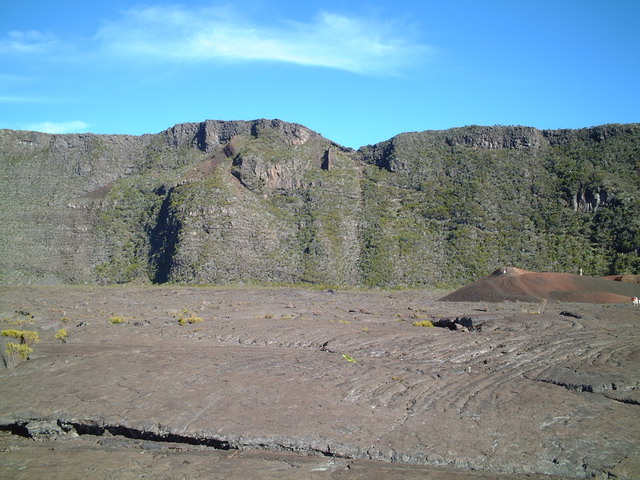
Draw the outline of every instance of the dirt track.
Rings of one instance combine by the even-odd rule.
[[[453,303],[436,301],[437,295],[422,291],[363,293],[284,289],[134,288],[50,288],[8,287],[0,295],[0,316],[4,329],[33,315],[34,321],[19,328],[39,330],[42,340],[28,362],[0,373],[0,423],[8,430],[35,435],[40,443],[6,434],[0,436],[0,477],[34,478],[45,463],[66,478],[124,478],[199,475],[204,461],[219,478],[294,478],[309,477],[384,478],[395,473],[423,478],[442,478],[435,466],[445,466],[454,478],[536,478],[543,474],[580,478],[640,478],[640,336],[638,332],[640,309],[629,304],[584,304],[550,303],[543,309],[539,303]],[[476,331],[462,331],[414,326],[416,321],[460,318]],[[63,344],[52,337],[63,326],[69,330],[68,342]],[[180,326],[178,317],[200,316],[204,321]],[[107,320],[114,315],[125,316],[126,323],[113,325]],[[48,441],[44,432],[57,429]]]

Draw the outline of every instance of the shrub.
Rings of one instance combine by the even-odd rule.
[[[30,345],[40,342],[39,334],[34,331],[24,331],[11,329],[9,330],[3,330],[1,335],[15,338],[20,340],[20,344]]]
[[[433,323],[431,321],[427,320],[423,320],[421,321],[412,322],[414,326],[427,327],[434,327]]]
[[[10,330],[2,330],[2,335],[4,336],[11,337],[19,339],[21,339],[21,337],[22,331],[17,330],[13,329],[8,329]]]
[[[200,317],[196,315],[196,314],[185,309],[184,309],[181,316],[179,317],[178,322],[181,325],[192,324],[201,322],[205,321]]]
[[[126,322],[125,318],[121,316],[113,316],[109,319],[109,323],[112,324],[121,324]]]
[[[20,363],[29,359],[29,355],[34,351],[29,345],[25,344],[19,344],[12,342],[8,342],[3,356],[7,368],[13,368]]]
[[[31,345],[35,343],[39,343],[40,339],[38,333],[34,331],[23,331],[22,334],[22,343],[26,344],[27,345]]]
[[[68,336],[68,332],[67,332],[66,328],[62,328],[58,330],[55,335],[54,338],[60,340],[62,344],[63,343],[66,343],[66,340]]]

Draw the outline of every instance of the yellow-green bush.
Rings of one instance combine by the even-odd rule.
[[[2,330],[2,335],[5,336],[12,337],[20,339],[21,337],[22,331],[13,329],[8,329],[10,330]]]
[[[421,320],[423,321],[419,321],[413,322],[414,327],[415,326],[426,327],[434,327],[433,323],[431,321],[425,320]]]
[[[181,325],[191,324],[196,323],[203,322],[203,319],[195,314],[195,313],[189,311],[185,309],[183,309],[181,315],[178,320],[178,323]]]
[[[12,368],[16,366],[20,363],[29,359],[29,355],[34,351],[29,345],[25,344],[19,344],[12,342],[6,344],[4,355],[5,364],[8,368]]]
[[[109,319],[109,323],[112,324],[121,324],[126,322],[126,320],[124,317],[120,316],[113,316]]]
[[[54,338],[60,340],[62,344],[63,343],[66,343],[66,340],[68,336],[68,332],[67,332],[66,328],[62,328],[58,330],[55,335]]]
[[[15,338],[19,340],[21,344],[30,345],[41,342],[40,340],[38,332],[32,331],[9,329],[10,330],[3,330],[2,333],[3,336],[11,337]]]

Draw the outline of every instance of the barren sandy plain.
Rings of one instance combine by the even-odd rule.
[[[405,478],[496,479],[545,478],[640,479],[640,308],[626,303],[575,303],[559,301],[438,301],[444,292],[315,290],[298,288],[226,288],[161,286],[94,287],[13,287],[0,290],[1,327],[37,330],[41,338],[29,360],[12,369],[0,369],[0,477],[16,479],[243,478],[336,478],[359,479]],[[63,326],[69,333],[65,344],[53,337]],[[427,320],[450,328],[413,325]],[[198,317],[203,321],[181,325],[178,320]],[[123,316],[125,323],[110,324],[112,316]]]

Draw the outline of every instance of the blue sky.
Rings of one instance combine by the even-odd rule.
[[[640,122],[640,2],[634,0],[593,1],[589,0],[422,0],[279,1],[245,0],[241,2],[132,0],[120,1],[26,0],[0,3],[0,128],[39,130],[54,133],[84,132],[134,134],[155,133],[180,122],[198,122],[206,119],[239,120],[274,118],[300,123],[341,144],[355,148],[388,139],[398,133],[470,125],[526,125],[541,128],[578,128],[607,123]]]

